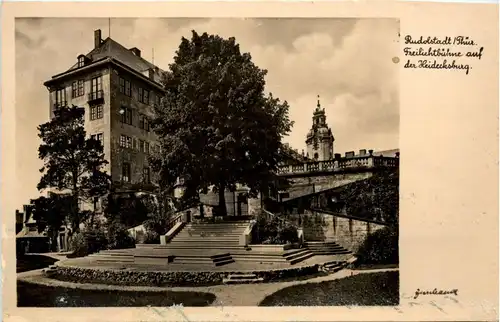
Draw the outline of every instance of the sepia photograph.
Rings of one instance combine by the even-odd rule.
[[[15,18],[15,100],[17,179],[22,190],[15,192],[17,307],[28,307],[259,306],[399,306],[399,278],[399,96],[398,57],[400,34],[400,19],[389,18]]]

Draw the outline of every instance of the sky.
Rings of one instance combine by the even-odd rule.
[[[154,63],[163,69],[168,69],[183,36],[189,38],[192,30],[217,34],[225,38],[235,37],[242,52],[249,52],[255,64],[268,72],[266,79],[266,91],[290,104],[290,117],[295,123],[291,133],[284,141],[300,151],[305,148],[305,137],[312,124],[312,115],[319,94],[322,107],[326,109],[327,121],[335,138],[334,153],[342,153],[362,149],[385,150],[399,148],[399,89],[398,68],[392,59],[398,55],[399,21],[395,19],[304,18],[286,19],[233,19],[225,18],[207,19],[167,18],[111,19],[111,25],[107,18],[16,18],[16,32],[16,173],[18,185],[15,196],[18,207],[39,195],[36,186],[39,180],[42,163],[38,158],[37,150],[40,143],[36,126],[49,120],[48,90],[42,84],[54,75],[70,68],[76,61],[78,55],[88,53],[93,47],[93,31],[101,28],[103,39],[109,36],[127,48],[138,47],[143,57],[151,62],[154,48]]]

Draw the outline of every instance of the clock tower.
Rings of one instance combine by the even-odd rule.
[[[308,132],[306,141],[308,157],[316,161],[321,161],[330,160],[334,158],[333,146],[334,138],[331,130],[326,123],[325,109],[321,107],[318,94],[318,99],[317,106],[313,114],[313,124],[311,130]]]

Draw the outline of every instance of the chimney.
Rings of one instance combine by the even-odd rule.
[[[370,149],[369,151],[368,151],[370,156],[372,156],[374,151]]]
[[[361,156],[365,156],[367,151],[365,150],[367,149],[363,149],[359,150],[359,155]]]
[[[341,154],[339,153],[335,153],[335,159],[338,159],[336,160],[341,159]]]
[[[396,154],[396,158],[399,158],[400,156],[400,152],[396,152],[395,156]]]
[[[98,48],[100,46],[102,39],[101,34],[101,30],[99,29],[94,31],[94,48]]]
[[[130,49],[129,49],[133,54],[139,57],[141,57],[141,52],[138,48],[134,47]]]
[[[355,154],[354,151],[349,151],[351,152],[346,152],[345,155],[346,158],[349,158],[354,157]]]

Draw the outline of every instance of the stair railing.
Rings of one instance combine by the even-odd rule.
[[[181,212],[180,214],[176,215],[167,222],[166,226],[166,230],[167,232],[171,229],[178,223],[183,221],[183,213]]]

